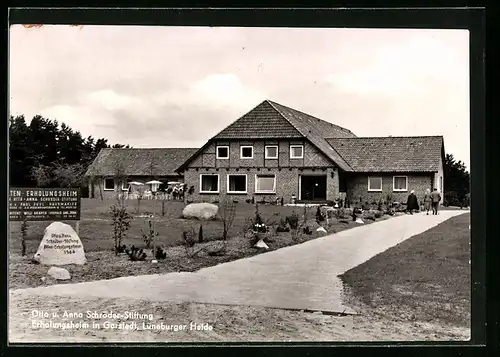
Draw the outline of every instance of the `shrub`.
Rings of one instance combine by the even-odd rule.
[[[245,202],[248,203],[252,203],[252,199],[246,199]]]
[[[195,189],[195,188],[194,186],[190,186],[189,191],[188,189],[188,194],[191,195],[194,193]]]
[[[344,208],[340,208],[334,211],[335,217],[335,218],[340,219],[346,218],[347,217],[346,210]]]
[[[383,211],[381,210],[377,210],[374,214],[375,218],[381,218],[383,215]]]
[[[229,230],[234,222],[235,214],[236,207],[234,202],[229,200],[226,196],[223,196],[221,204],[219,206],[219,216],[223,226],[223,241],[227,241]]]
[[[448,191],[444,194],[443,201],[443,205],[446,206],[456,206],[460,207],[463,205],[464,199],[461,200],[458,193],[454,191]]]
[[[146,245],[146,248],[150,248],[151,244],[154,240],[155,237],[159,235],[159,233],[154,230],[153,223],[151,219],[149,219],[148,222],[148,230],[149,231],[145,232],[141,229],[143,239]]]
[[[199,253],[202,249],[195,250],[195,245],[196,244],[195,237],[195,233],[193,228],[191,227],[188,231],[184,230],[182,233],[182,245],[184,246],[186,254],[189,257],[193,257]]]
[[[122,240],[126,237],[126,233],[130,227],[130,223],[133,217],[128,213],[125,206],[122,201],[118,201],[115,205],[111,206],[110,211],[111,216],[112,220],[113,232],[115,255],[118,255]]]
[[[120,253],[125,253],[126,251],[126,245],[123,245],[119,246],[117,250],[119,254]]]
[[[325,219],[325,218],[322,212],[321,211],[320,206],[317,207],[316,216],[316,222],[319,223],[324,221]]]
[[[146,257],[147,256],[145,252],[143,252],[143,249],[138,249],[133,244],[130,250],[126,249],[125,251],[129,257],[130,260],[133,261],[144,261]]]
[[[279,224],[276,230],[278,232],[288,232],[290,231],[290,227],[289,229],[286,218],[281,217]]]
[[[309,235],[313,234],[312,233],[312,232],[309,226],[305,226],[304,228],[303,226],[303,233]]]
[[[298,229],[299,221],[299,216],[294,210],[291,215],[286,217],[286,223],[288,223],[291,229]]]
[[[160,246],[159,249],[158,247],[155,254],[155,258],[159,260],[165,259],[167,254]]]

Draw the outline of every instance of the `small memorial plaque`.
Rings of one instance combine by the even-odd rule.
[[[86,259],[83,246],[79,237],[70,225],[59,222],[53,222],[45,229],[44,236],[34,257],[35,260],[44,265],[58,265],[75,264],[82,265],[86,263]]]

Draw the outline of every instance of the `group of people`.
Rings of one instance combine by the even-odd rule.
[[[436,188],[431,192],[429,188],[426,191],[423,199],[424,209],[428,215],[432,207],[432,215],[438,215],[439,204],[441,200],[441,195]],[[407,211],[411,214],[413,214],[413,211],[419,211],[419,205],[417,197],[413,189],[408,197],[407,204]]]

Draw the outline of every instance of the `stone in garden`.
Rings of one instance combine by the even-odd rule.
[[[255,247],[264,249],[268,249],[269,248],[267,244],[262,240],[262,239],[258,241],[254,246]]]
[[[193,203],[188,205],[183,209],[182,216],[188,219],[192,218],[204,220],[209,220],[215,218],[218,212],[218,206],[214,204],[208,203]]]
[[[324,227],[320,227],[315,230],[318,232],[327,233],[326,229]]]
[[[71,275],[70,275],[69,271],[63,268],[53,267],[52,267],[48,270],[47,274],[53,278],[57,280],[67,280],[71,279]]]
[[[360,224],[364,224],[363,220],[362,219],[358,217],[355,222]]]
[[[86,263],[86,259],[84,249],[81,241],[78,235],[70,225],[59,222],[53,222],[45,229],[43,238],[36,253],[33,258],[36,261],[41,264],[48,265],[62,265],[73,264],[82,265]]]
[[[158,263],[158,261],[156,260],[152,260],[152,263]]]

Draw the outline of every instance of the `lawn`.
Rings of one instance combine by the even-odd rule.
[[[212,256],[206,253],[213,246],[220,243],[222,235],[222,222],[217,220],[209,221],[186,220],[181,218],[184,203],[170,201],[165,206],[165,215],[161,217],[161,203],[152,201],[142,201],[140,213],[136,214],[136,201],[128,201],[128,211],[135,215],[126,239],[123,244],[145,248],[140,229],[146,230],[147,218],[138,216],[155,212],[155,227],[159,234],[156,239],[157,245],[166,248],[167,258],[155,264],[151,263],[151,251],[147,250],[148,257],[142,262],[131,262],[126,255],[115,256],[113,250],[112,228],[109,213],[109,207],[114,204],[113,200],[106,201],[83,199],[81,212],[80,235],[88,261],[84,266],[66,266],[72,276],[71,283],[101,279],[107,279],[125,276],[185,271],[195,271],[202,268],[262,253],[263,251],[252,247],[244,232],[248,225],[247,220],[255,215],[255,205],[243,203],[236,204],[234,223],[230,230],[226,253],[221,256]],[[32,263],[30,259],[36,251],[43,236],[44,229],[50,222],[29,222],[27,238],[27,257],[20,257],[21,235],[19,222],[11,222],[9,241],[9,288],[22,288],[54,283],[48,280],[44,282],[40,279],[45,276],[49,267]],[[275,205],[259,205],[259,211],[263,220],[271,224],[295,212],[302,217],[304,208]],[[276,233],[268,241],[269,251],[315,239],[323,234],[314,231],[311,235],[301,234],[294,240],[290,233]],[[192,227],[197,233],[201,223],[203,227],[204,243],[196,244],[195,250],[202,249],[200,253],[192,257],[188,256],[182,242],[182,232]],[[346,223],[337,222],[324,227],[330,233],[337,232],[357,226],[353,221]],[[314,221],[316,207],[308,208],[307,217],[309,222]],[[384,216],[376,220],[386,219],[390,216]],[[366,219],[366,225],[374,222]],[[73,226],[75,222],[65,222]]]
[[[341,277],[344,282],[347,293],[346,298],[351,305],[356,306],[368,313],[378,313],[388,315],[405,320],[431,322],[440,321],[459,326],[470,326],[471,281],[470,272],[470,214],[466,213],[452,218],[423,233],[406,240],[345,273]]]

